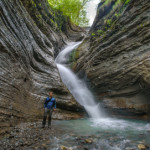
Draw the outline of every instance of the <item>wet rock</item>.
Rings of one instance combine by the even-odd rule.
[[[143,144],[139,144],[138,147],[139,150],[145,150],[149,147],[148,146]]]
[[[135,148],[129,147],[128,147],[124,150],[135,150]]]
[[[46,145],[47,144],[42,144],[42,146],[43,150],[47,150],[48,149]]]
[[[14,135],[10,135],[9,138],[14,138]]]
[[[90,138],[86,139],[85,140],[86,143],[90,143],[90,144],[94,141]]]
[[[18,147],[19,145],[18,141],[16,144],[15,142],[15,147]]]
[[[61,150],[73,150],[63,145],[61,146]]]

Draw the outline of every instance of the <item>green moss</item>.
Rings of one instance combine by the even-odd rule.
[[[80,49],[77,49],[73,50],[70,56],[70,60],[68,61],[72,62],[78,59],[79,57],[79,53],[80,55],[79,50]]]
[[[94,39],[100,38],[102,39],[106,37],[109,32],[108,31],[108,30],[111,31],[113,30],[114,31],[117,26],[115,25],[117,25],[117,21],[121,15],[123,11],[127,6],[131,0],[114,0],[116,1],[112,0],[101,0],[101,4],[99,9],[101,9],[104,14],[104,15],[101,19],[101,21],[97,26],[96,30],[93,30],[92,34],[91,32],[91,38]],[[109,12],[103,12],[107,10],[107,6],[108,7],[110,8],[110,4],[114,4],[111,7],[112,7]],[[124,33],[126,29],[125,28],[121,30],[123,30]]]
[[[42,6],[42,4],[40,3],[37,5]]]
[[[100,29],[98,30],[97,31],[97,35],[101,36],[102,35],[104,34],[104,31]]]
[[[123,4],[127,5],[131,0],[116,0],[115,4],[113,6],[113,10],[117,10],[116,9],[120,7],[118,6],[121,6]],[[110,3],[114,0],[104,0],[100,1],[104,4],[100,7],[104,7],[110,5]]]
[[[75,62],[73,62],[70,67],[71,67],[72,70],[76,70],[75,69],[77,65],[77,63]]]
[[[36,2],[35,4],[34,0],[31,1],[32,6],[36,7]]]
[[[117,0],[113,7],[113,10],[115,10],[123,4],[122,0]]]
[[[125,2],[126,6],[131,0],[126,0]]]
[[[119,13],[115,13],[115,17],[117,18],[122,14]]]
[[[93,36],[97,35],[93,32],[90,34]]]
[[[142,28],[147,26],[150,25],[150,21],[146,21],[143,23],[138,25],[137,28],[139,30],[143,29]]]
[[[110,4],[112,0],[105,0],[104,4],[102,5],[106,6]]]
[[[109,19],[107,21],[106,19],[106,23],[109,27],[110,26],[112,21],[113,20]]]
[[[43,18],[42,17],[42,15],[40,14],[36,14],[36,17],[39,19]]]

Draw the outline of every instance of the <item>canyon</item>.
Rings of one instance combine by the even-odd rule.
[[[50,90],[53,91],[57,101],[57,110],[53,117],[55,119],[74,119],[84,117],[84,110],[82,106],[78,104],[72,95],[62,81],[55,61],[56,57],[62,49],[70,42],[77,42],[83,40],[77,49],[73,50],[68,63],[73,71],[88,84],[89,88],[94,94],[96,98],[109,113],[113,115],[144,119],[149,120],[150,118],[150,42],[150,5],[149,0],[131,0],[128,4],[124,3],[116,7],[116,1],[112,0],[107,5],[103,0],[99,3],[96,16],[93,24],[88,33],[84,29],[73,24],[68,17],[50,7],[47,0],[1,0],[0,5],[0,91],[0,134],[4,134],[19,122],[32,121],[42,118],[43,112],[43,103]]]

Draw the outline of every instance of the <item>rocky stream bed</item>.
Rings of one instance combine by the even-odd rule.
[[[115,119],[114,122],[116,122],[111,124],[111,120],[101,120],[101,124],[93,123],[87,119],[80,119],[78,120],[64,120],[62,121],[58,120],[54,120],[52,124],[52,128],[50,129],[46,127],[41,129],[41,121],[35,122],[22,123],[13,128],[13,129],[10,133],[6,134],[4,138],[0,142],[0,150],[140,150],[138,149],[145,150],[149,150],[150,142],[150,136],[149,123],[145,122],[139,122],[141,121],[135,122],[136,121],[118,120],[119,125]],[[131,129],[133,125],[135,125],[135,129]],[[138,122],[139,127],[136,126]]]

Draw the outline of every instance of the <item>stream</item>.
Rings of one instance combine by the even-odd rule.
[[[138,150],[138,146],[139,144],[143,144],[147,146],[150,146],[150,125],[148,122],[133,120],[128,120],[111,118],[108,118],[104,119],[95,120],[91,119],[81,119],[77,120],[59,121],[55,121],[55,127],[62,128],[60,129],[66,132],[60,136],[56,136],[51,138],[51,140],[56,144],[52,144],[51,147],[52,150],[59,150],[62,144],[63,145],[73,150],[84,150],[82,149],[89,150]]]

